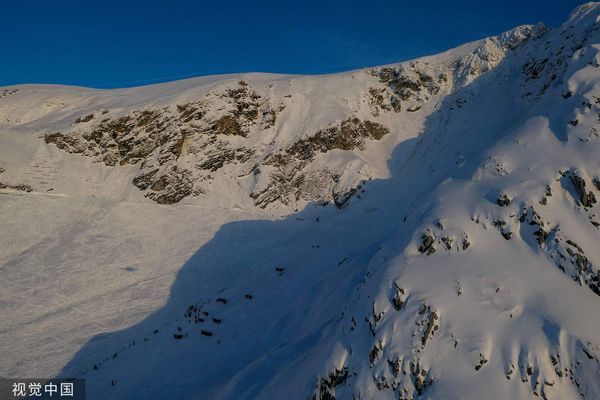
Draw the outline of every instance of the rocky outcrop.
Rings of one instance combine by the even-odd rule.
[[[591,191],[587,192],[585,179],[575,173],[570,173],[570,180],[574,188],[577,195],[577,198],[583,207],[592,207],[596,202],[595,194]]]
[[[45,142],[65,151],[90,157],[109,166],[131,164],[140,166],[140,172],[131,182],[139,189],[146,192],[145,196],[161,204],[177,203],[187,196],[204,193],[207,189],[202,186],[202,173],[213,173],[230,164],[248,162],[254,154],[254,150],[242,147],[228,138],[235,137],[246,138],[252,130],[263,130],[273,126],[276,116],[268,100],[260,96],[243,80],[235,86],[219,91],[210,92],[197,101],[164,108],[135,110],[128,115],[112,115],[111,111],[107,110],[78,117],[73,123],[71,131],[66,133],[58,132],[49,133],[44,136]]]
[[[278,203],[285,206],[300,200],[316,202],[320,204],[333,203],[342,208],[356,192],[358,187],[336,187],[340,176],[331,170],[309,168],[316,155],[335,150],[351,151],[364,149],[367,142],[379,140],[389,133],[389,129],[379,123],[352,117],[332,124],[294,143],[286,149],[268,154],[258,152],[250,140],[276,125],[278,113],[284,110],[285,106],[272,107],[269,99],[258,95],[247,82],[241,81],[231,87],[210,92],[198,100],[164,108],[135,110],[123,116],[109,109],[77,117],[68,132],[54,132],[43,135],[45,142],[67,152],[89,157],[108,166],[139,165],[140,171],[132,180],[133,185],[145,192],[145,196],[161,204],[176,203],[188,196],[206,193],[215,174],[232,165],[239,165],[259,180],[268,181],[266,185],[252,187],[248,193],[257,205],[264,208]],[[386,102],[382,91],[376,97],[380,107],[393,109]],[[237,170],[232,180],[241,174]]]
[[[0,189],[9,189],[17,191],[27,192],[28,193],[33,191],[32,187],[28,185],[24,184],[19,184],[15,185],[5,184],[0,182]]]
[[[346,150],[363,149],[367,139],[378,140],[390,132],[388,128],[378,123],[369,121],[363,121],[355,117],[353,117],[319,131],[313,136],[300,140],[290,147],[286,152],[289,155],[303,161],[311,161],[317,153],[325,153],[335,149]]]
[[[380,140],[389,133],[389,129],[380,123],[360,119],[355,116],[339,122],[333,123],[329,127],[319,130],[312,136],[299,140],[287,149],[268,156],[261,165],[256,166],[253,171],[255,175],[268,173],[268,184],[263,187],[256,187],[250,195],[258,206],[265,207],[275,202],[287,205],[299,200],[311,201],[320,204],[334,203],[338,208],[342,208],[361,188],[360,183],[355,187],[348,187],[336,188],[340,176],[328,169],[312,170],[306,168],[317,156],[334,150],[352,151],[364,149],[367,142]]]

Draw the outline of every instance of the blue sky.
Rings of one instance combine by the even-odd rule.
[[[558,26],[581,1],[564,0],[444,1],[427,0],[415,1],[259,1],[154,1],[103,1],[19,0],[3,1],[0,17],[0,86],[22,83],[53,83],[100,87],[125,87],[202,75],[252,71],[309,74],[334,72],[404,60],[445,50],[468,41],[495,34],[521,24],[543,21],[550,26]]]

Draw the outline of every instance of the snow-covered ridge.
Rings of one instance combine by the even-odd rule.
[[[600,204],[600,4],[590,3],[578,7],[561,27],[550,30],[540,25],[528,25],[436,55],[403,63],[340,74],[308,77],[253,74],[206,78],[117,91],[35,86],[8,87],[0,101],[0,174],[4,226],[18,242],[0,241],[0,315],[10,322],[0,333],[0,364],[0,375],[45,374],[86,377],[91,398],[119,398],[508,399],[600,399]],[[64,328],[74,321],[79,330]]]
[[[176,203],[189,196],[201,198],[212,190],[214,179],[223,179],[231,189],[254,200],[255,205],[271,208],[299,208],[310,202],[343,204],[368,179],[385,176],[382,160],[365,160],[366,141],[381,140],[383,134],[372,136],[366,132],[371,126],[382,132],[404,129],[405,119],[420,119],[403,113],[414,113],[492,69],[508,54],[530,40],[535,40],[545,33],[544,27],[526,25],[485,40],[468,45],[440,57],[371,70],[342,75],[310,78],[293,78],[260,76],[256,79],[201,79],[199,87],[194,86],[195,80],[180,95],[173,94],[166,84],[155,88],[108,91],[75,91],[69,88],[59,89],[15,88],[10,91],[27,90],[20,97],[26,109],[18,110],[18,97],[7,103],[5,122],[11,126],[41,127],[48,131],[55,121],[60,130],[45,133],[45,142],[68,152],[89,157],[108,166],[132,164],[141,170],[130,180],[149,198],[161,203]],[[318,155],[308,160],[290,155],[289,149],[311,138],[319,138]],[[318,86],[330,80],[334,87],[339,79],[352,81],[352,93],[340,93],[338,88],[328,89],[326,101],[318,101]],[[321,107],[320,103],[337,110],[328,118],[305,126],[306,119],[312,117],[311,107]],[[398,134],[380,145],[368,144],[372,157],[387,158],[390,141],[399,142]],[[346,161],[335,166],[325,159],[335,148],[346,152]],[[72,101],[95,106],[83,115],[80,108],[70,111]],[[305,87],[304,80],[309,80],[308,93],[296,92],[291,86]],[[32,113],[31,97],[45,103]],[[44,98],[54,92],[56,98]],[[156,96],[149,96],[144,92],[153,92]]]

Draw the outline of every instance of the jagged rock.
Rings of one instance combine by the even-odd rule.
[[[392,373],[393,377],[397,377],[400,375],[401,371],[402,360],[398,358],[397,358],[393,360],[388,360],[388,364]]]
[[[435,252],[435,248],[433,246],[434,241],[434,237],[427,234],[423,234],[421,238],[421,243],[419,247],[418,246],[418,251],[423,254],[431,255]]]
[[[388,111],[401,112],[401,104],[400,99],[395,95],[391,95],[387,88],[380,88],[370,87],[368,90],[368,94],[369,104],[371,105],[372,113],[375,117],[379,115],[379,110]]]
[[[462,242],[462,250],[465,250],[469,247],[471,243],[468,241],[466,237],[465,237]]]
[[[72,136],[64,135],[58,132],[50,133],[44,135],[44,139],[45,143],[50,144],[54,144],[57,148],[73,153],[81,153],[86,149],[86,145],[77,137]]]
[[[186,170],[181,170],[175,167],[167,175],[163,175],[154,181],[150,187],[151,191],[146,194],[146,197],[150,198],[160,204],[172,204],[180,201],[192,193],[193,189],[193,184],[190,171]]]
[[[501,194],[496,201],[498,205],[502,207],[507,206],[511,204],[511,199],[505,194]]]
[[[405,298],[404,300],[405,293],[404,289],[400,288],[397,286],[395,286],[395,293],[392,300],[392,304],[395,310],[400,311],[403,307],[405,303]]]
[[[333,196],[335,206],[340,209],[344,207],[347,203],[354,195],[357,191],[356,187],[346,191],[342,193],[334,193]]]
[[[445,245],[446,249],[446,250],[450,251],[452,247],[453,239],[454,238],[448,237],[443,237],[439,240]]]
[[[317,385],[315,393],[312,398],[314,400],[335,400],[335,397],[333,389],[337,386],[345,384],[348,377],[348,371],[347,367],[343,367],[340,369],[335,369],[326,377],[321,377]]]
[[[544,244],[548,236],[548,233],[541,227],[540,226],[538,230],[534,232],[534,234],[537,238],[538,245],[541,246]]]
[[[308,161],[312,160],[316,153],[325,153],[334,149],[346,150],[363,149],[366,139],[379,140],[389,132],[388,128],[378,123],[369,121],[363,121],[355,117],[343,121],[338,125],[333,125],[323,130],[318,131],[315,135],[301,140],[297,142],[288,149],[287,153],[292,155],[301,160]]]
[[[93,113],[85,116],[79,117],[73,122],[76,124],[83,123],[91,121],[94,117]]]
[[[379,353],[383,350],[381,341],[378,341],[372,348],[369,354],[369,359],[371,364],[373,364],[379,355]]]
[[[155,169],[147,173],[138,176],[133,179],[132,183],[141,190],[145,190],[149,188],[153,183],[153,179],[151,179],[155,176],[159,169]]]
[[[483,354],[480,354],[480,359],[479,363],[475,366],[475,370],[478,371],[485,365],[488,361]],[[509,374],[510,376],[510,373]]]
[[[438,314],[434,311],[430,312],[425,330],[421,339],[422,345],[425,346],[427,342],[430,337],[439,327],[436,321],[438,320]]]
[[[216,121],[212,126],[212,131],[216,134],[229,135],[233,135],[246,136],[246,134],[241,130],[239,125],[234,115],[225,115]]]
[[[593,192],[587,192],[586,187],[586,183],[584,179],[574,173],[570,173],[570,179],[573,185],[578,196],[578,199],[584,207],[590,207],[597,202],[595,196]]]
[[[269,184],[253,190],[250,195],[255,200],[255,204],[263,208],[276,202],[286,205],[301,199],[323,205],[333,202],[339,208],[344,207],[347,203],[358,191],[358,186],[352,187],[345,187],[337,189],[336,185],[340,177],[327,170],[305,172],[305,168],[312,162],[318,153],[324,153],[336,149],[349,151],[356,149],[363,149],[367,140],[378,140],[390,132],[388,128],[375,122],[365,121],[354,117],[334,124],[317,132],[314,136],[299,140],[288,149],[271,155],[264,160],[263,164],[270,167]],[[254,170],[256,175],[261,174],[267,169],[257,165]]]
[[[415,389],[418,395],[422,395],[427,388],[428,387],[433,384],[433,378],[430,377],[429,371],[428,371],[420,366],[420,361],[418,360],[415,362],[411,361],[410,367],[410,371]]]
[[[377,389],[380,391],[385,389],[389,389],[390,386],[389,385],[385,376],[382,376],[378,378],[378,379],[374,377],[375,384]]]
[[[241,147],[235,148],[225,139],[218,141],[217,137],[239,136],[246,137],[253,126],[261,124],[260,130],[274,123],[276,112],[270,108],[268,100],[261,97],[245,82],[241,81],[238,86],[208,93],[198,101],[176,106],[174,110],[170,108],[135,110],[126,115],[110,117],[94,122],[93,115],[78,118],[77,124],[82,125],[67,133],[49,133],[44,136],[45,142],[65,151],[91,157],[109,166],[140,163],[140,174],[131,182],[141,190],[148,191],[145,196],[159,203],[174,203],[191,194],[201,194],[205,189],[195,183],[200,171],[215,172],[228,163],[246,163],[254,154],[254,150]],[[189,153],[201,159],[192,170],[178,167],[177,161]]]
[[[29,192],[33,191],[32,187],[28,185],[24,184],[10,185],[2,183],[0,183],[0,189],[10,189],[20,191]]]

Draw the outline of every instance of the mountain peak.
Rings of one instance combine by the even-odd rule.
[[[591,22],[592,24],[597,22],[597,18],[600,13],[600,2],[587,2],[576,7],[570,14],[565,24],[575,24],[579,23],[585,19]]]

